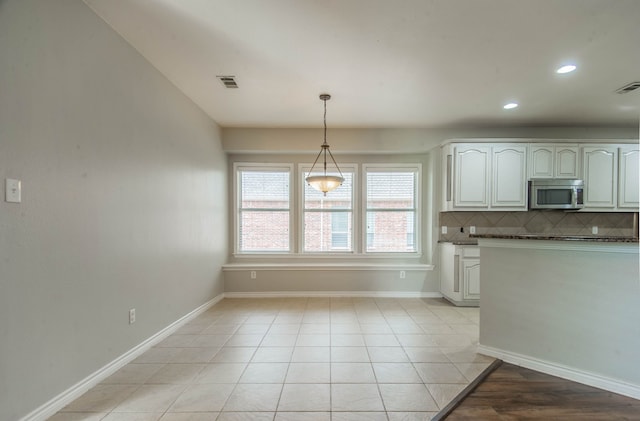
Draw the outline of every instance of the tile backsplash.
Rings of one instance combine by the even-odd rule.
[[[571,212],[555,211],[501,212],[440,212],[440,226],[447,226],[447,234],[440,233],[440,241],[462,241],[469,240],[469,231],[471,226],[476,226],[476,234],[504,234],[508,235],[519,234],[577,235],[592,235],[592,227],[598,226],[598,236],[619,236],[626,237],[635,235],[634,230],[634,213]]]

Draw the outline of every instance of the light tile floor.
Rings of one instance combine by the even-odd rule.
[[[327,420],[338,421],[361,420],[429,420],[492,362],[491,358],[477,354],[479,312],[478,308],[457,308],[439,299],[350,298],[268,298],[262,299],[225,299],[92,389],[52,417],[52,421],[94,420],[115,421],[288,420]]]

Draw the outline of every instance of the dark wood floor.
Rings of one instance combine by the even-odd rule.
[[[640,400],[634,399],[505,363],[502,363],[445,418],[448,421],[472,420],[476,421],[489,420],[493,421],[532,420],[591,421],[600,420],[640,420]]]

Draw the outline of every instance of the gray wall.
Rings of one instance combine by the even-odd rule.
[[[638,244],[520,240],[480,240],[481,260],[480,344],[503,352],[519,355],[528,359],[635,385],[637,391],[640,387],[640,365],[638,361],[640,346],[640,282]]]
[[[338,163],[387,162],[421,162],[423,166],[423,203],[422,238],[423,254],[418,261],[411,262],[406,259],[378,259],[375,263],[399,264],[410,263],[433,264],[439,260],[437,242],[439,236],[438,223],[441,195],[435,186],[440,186],[440,144],[448,139],[463,138],[518,138],[525,142],[534,139],[564,140],[569,139],[580,139],[584,141],[596,139],[638,139],[638,127],[509,127],[505,128],[430,129],[426,128],[401,129],[385,128],[329,128],[327,138]],[[273,269],[259,273],[257,279],[252,280],[249,275],[252,270],[260,271],[260,267],[247,267],[225,272],[225,292],[327,291],[389,291],[434,294],[439,292],[439,268],[437,264],[432,270],[407,272],[407,279],[399,280],[396,275],[404,268],[374,272],[366,270],[344,272],[337,270],[315,274],[310,272],[296,273],[289,268],[281,270]],[[229,155],[230,196],[233,190],[232,180],[232,163],[237,162],[313,162],[322,141],[322,129],[287,128],[223,128],[223,147]],[[296,256],[294,260],[286,257],[252,259],[247,257],[239,258],[230,255],[229,262],[235,264],[257,264],[307,262],[320,263],[318,259],[306,259]],[[354,257],[337,261],[362,263],[363,258]],[[230,226],[229,247],[233,250],[233,226]],[[230,213],[235,212],[230,201]]]
[[[226,158],[220,146],[220,129],[190,101],[79,0],[0,0],[0,178],[4,197],[4,178],[22,179],[23,201],[19,205],[0,201],[0,420],[16,420],[223,291],[221,267],[227,256],[227,181]],[[137,308],[137,323],[128,326],[129,308]]]
[[[256,279],[250,279],[250,269],[237,268],[225,272],[225,291],[230,295],[268,295],[272,293],[276,295],[308,295],[344,293],[345,295],[380,296],[405,296],[414,297],[423,294],[428,296],[439,295],[440,288],[439,279],[432,270],[418,269],[406,269],[400,265],[397,270],[368,268],[364,269],[357,268],[349,270],[330,268],[299,270],[295,268],[283,269],[264,269],[256,268]],[[405,278],[401,279],[398,272],[405,269]]]
[[[411,269],[412,265],[430,265],[434,261],[433,255],[437,247],[437,233],[433,233],[433,227],[437,226],[433,204],[435,200],[433,177],[435,164],[431,153],[399,154],[345,154],[340,151],[334,151],[338,165],[354,164],[360,166],[364,163],[418,163],[422,165],[421,236],[422,255],[418,257],[404,256],[379,256],[357,253],[335,257],[322,257],[299,254],[269,256],[265,255],[256,256],[246,255],[239,257],[233,255],[235,237],[232,218],[230,218],[229,241],[229,264],[257,266],[236,268],[225,272],[225,291],[236,293],[265,292],[357,292],[370,293],[383,292],[392,293],[439,294],[439,274],[431,269]],[[230,214],[235,212],[233,200],[233,164],[238,162],[269,163],[294,163],[294,174],[298,174],[298,163],[312,164],[319,149],[319,143],[314,153],[306,154],[294,153],[228,154]],[[294,179],[295,196],[292,204],[294,223],[294,243],[298,244],[299,211],[298,206],[299,180]],[[338,269],[318,268],[317,264],[340,265],[356,264],[359,268]],[[368,264],[391,265],[395,267],[375,270],[361,269]],[[312,270],[293,270],[297,264],[308,264],[316,267]],[[264,269],[263,264],[279,263],[286,267]],[[256,279],[250,279],[250,271],[258,271]],[[405,270],[406,277],[400,280],[399,275],[400,270]],[[361,190],[357,190],[357,203],[361,202]],[[356,208],[361,220],[365,217],[361,209]],[[356,243],[362,239],[356,238]]]
[[[484,139],[501,138],[519,138],[525,141],[532,139],[544,139],[555,140],[578,139],[585,140],[628,139],[638,141],[638,125],[630,127],[521,127],[487,128],[437,129],[421,128],[409,129],[367,128],[359,129],[329,128],[327,138],[334,154],[351,153],[375,153],[379,154],[422,153],[430,151],[449,139],[480,138]],[[317,152],[322,141],[322,129],[235,128],[223,128],[223,149],[230,153]]]

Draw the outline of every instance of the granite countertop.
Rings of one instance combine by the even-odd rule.
[[[469,238],[482,239],[480,238],[491,239],[513,239],[536,240],[577,241],[600,242],[627,243],[639,243],[639,237],[626,237],[604,236],[591,236],[569,235],[530,234],[515,234],[511,235],[503,234],[471,234]]]
[[[452,241],[446,240],[439,240],[438,243],[450,243],[456,245],[478,245],[478,243],[477,239],[469,239],[467,240],[450,240]]]

